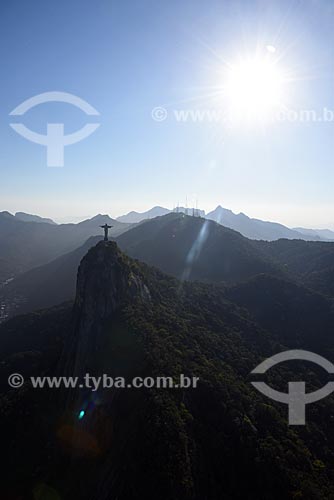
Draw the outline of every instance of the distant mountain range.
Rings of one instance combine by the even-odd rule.
[[[48,308],[60,303],[73,300],[76,285],[77,271],[80,261],[92,246],[103,238],[99,236],[89,238],[83,245],[71,252],[67,253],[48,263],[37,267],[19,275],[1,288],[0,289],[0,304],[6,305],[6,309],[1,317],[1,310],[0,312],[0,321],[9,316],[44,308]]]
[[[313,235],[319,237],[324,240],[334,241],[334,231],[332,231],[328,229],[307,229],[298,227],[293,230],[297,231],[302,234],[309,236],[309,235]]]
[[[27,222],[45,223],[52,224],[56,224],[52,219],[46,218],[41,217],[37,215],[33,215],[22,212],[16,212],[15,215],[16,218],[22,221]]]
[[[309,241],[334,241],[334,231],[327,229],[309,229],[298,227],[292,229],[278,223],[251,218],[242,213],[236,214],[232,211],[219,205],[216,209],[205,215],[205,211],[195,208],[178,207],[172,210],[160,206],[156,206],[144,212],[140,212],[132,211],[125,215],[120,216],[115,219],[110,218],[108,215],[99,215],[78,223],[74,225],[84,224],[87,226],[90,220],[94,225],[94,221],[104,218],[118,227],[120,223],[130,225],[137,224],[145,220],[168,214],[174,212],[197,216],[213,220],[224,226],[237,231],[248,238],[253,239],[272,241],[282,238],[293,239],[303,239]],[[22,212],[17,212],[14,217],[18,220],[25,222],[45,223],[55,225],[57,224],[51,219],[41,217],[37,215],[33,215]],[[115,234],[119,231],[115,228],[111,230],[111,234]],[[60,226],[72,226],[75,224],[60,224]],[[0,212],[0,217],[3,214],[11,215],[7,212]]]
[[[128,214],[118,217],[117,220],[121,222],[136,223],[159,216],[162,216],[175,211],[189,215],[195,215],[213,220],[226,227],[236,230],[246,237],[252,239],[272,241],[282,238],[293,239],[300,239],[312,241],[334,241],[334,232],[326,229],[321,230],[298,228],[291,229],[281,224],[257,219],[253,219],[242,213],[236,214],[229,210],[219,205],[216,209],[207,214],[202,210],[191,208],[179,207],[173,211],[163,207],[157,206],[145,212],[129,212]]]
[[[269,256],[256,247],[253,242],[234,231],[208,220],[197,217],[186,216],[180,213],[172,213],[143,222],[116,238],[119,247],[130,256],[142,261],[182,280],[199,280],[207,282],[217,282],[234,283],[254,276],[261,272],[265,272],[280,276],[282,272],[280,266],[272,263]],[[73,298],[75,289],[76,273],[80,261],[90,247],[96,244],[100,237],[92,237],[77,249],[46,264],[19,275],[0,291],[0,302],[11,305],[7,309],[7,314],[17,314],[55,305]]]
[[[119,221],[119,222],[128,223],[138,223],[146,219],[150,219],[158,216],[162,216],[167,214],[171,212],[170,211],[169,209],[158,206],[156,206],[151,209],[145,212],[140,213],[135,211],[132,211],[125,215],[120,216],[115,219]]]
[[[206,218],[213,220],[223,225],[239,232],[244,236],[251,239],[273,241],[281,238],[311,240],[319,241],[324,238],[317,234],[313,233],[308,233],[306,229],[302,232],[292,229],[290,229],[282,224],[255,219],[249,217],[243,213],[235,214],[232,211],[219,206],[215,210],[207,214]]]
[[[183,213],[189,215],[193,214],[198,216],[205,217],[205,211],[193,208],[179,207],[177,209],[171,210],[160,206],[156,206],[151,209],[144,212],[140,212],[132,211],[125,215],[116,218],[117,221],[128,223],[138,223],[143,221],[147,219],[151,219],[155,217],[162,216],[174,212],[179,213]]]
[[[72,251],[84,244],[90,237],[101,235],[103,231],[98,227],[106,223],[112,226],[110,233],[111,237],[116,237],[147,220],[177,212],[214,221],[227,228],[233,229],[249,239],[258,240],[273,241],[284,238],[311,241],[334,241],[334,231],[325,230],[297,228],[291,229],[281,224],[253,219],[242,213],[236,214],[231,211],[220,206],[206,215],[204,211],[191,208],[180,207],[173,211],[163,207],[157,206],[146,212],[131,212],[114,220],[107,215],[98,214],[94,217],[75,224],[56,224],[53,220],[21,212],[12,215],[8,212],[0,212],[0,283],[13,276],[50,262],[64,254]]]
[[[299,286],[305,286],[330,298],[334,298],[334,243],[284,239],[270,242],[249,240],[239,233],[212,221],[177,213],[171,213],[138,224],[116,238],[119,247],[128,255],[155,267],[183,281],[187,280],[223,284],[228,286],[245,282],[263,274],[293,282]],[[102,237],[98,236],[89,239],[80,247],[48,263],[30,270],[18,276],[0,289],[0,302],[4,310],[3,319],[8,316],[53,306],[73,299],[75,291],[77,269],[82,258]]]
[[[90,219],[81,222],[77,224],[62,224],[58,225],[40,220],[23,220],[19,217],[13,215],[8,212],[0,212],[0,275],[7,274],[11,269],[16,273],[23,272],[51,261],[60,256],[81,246],[89,237],[103,234],[102,230],[99,226],[107,223],[112,226],[109,234],[116,236],[127,230],[131,225],[122,223],[116,220],[112,219],[107,215],[98,215]],[[6,267],[7,271],[1,268],[1,263]],[[31,216],[24,216],[25,219],[29,219]]]

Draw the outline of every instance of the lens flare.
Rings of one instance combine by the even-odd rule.
[[[253,57],[239,60],[237,63],[230,65],[225,86],[225,95],[229,111],[230,119],[244,122],[270,119],[274,111],[280,108],[284,95],[284,85],[285,79],[283,70],[279,67],[277,62],[267,57]]]
[[[78,419],[81,420],[82,420],[85,415],[85,411],[83,410],[81,410],[78,415]]]

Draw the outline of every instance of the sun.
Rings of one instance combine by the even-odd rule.
[[[229,116],[233,121],[248,122],[269,120],[282,105],[284,98],[284,84],[286,80],[283,69],[279,67],[278,62],[273,59],[268,52],[268,56],[257,56],[240,59],[234,64],[229,64],[224,91]]]

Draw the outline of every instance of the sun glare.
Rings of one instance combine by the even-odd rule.
[[[236,64],[230,65],[225,86],[225,95],[231,119],[246,122],[262,121],[270,119],[273,115],[282,105],[284,85],[284,72],[278,67],[278,63],[269,57],[255,57],[253,58],[239,60]]]

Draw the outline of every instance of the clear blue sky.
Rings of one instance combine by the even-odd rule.
[[[19,1],[3,0],[0,5],[1,104],[0,109],[0,210],[29,211],[58,219],[108,213],[115,216],[130,210],[143,210],[157,204],[169,207],[198,197],[200,207],[210,211],[218,204],[262,219],[277,220],[291,226],[334,226],[334,123],[279,123],[260,129],[227,128],[221,123],[177,123],[171,114],[162,124],[151,119],[151,108],[164,105],[170,114],[173,109],[200,107],[203,103],[198,97],[219,84],[223,62],[245,51],[249,53],[259,44],[274,45],[282,58],[282,64],[298,78],[285,89],[290,106],[295,109],[334,109],[334,5],[332,0],[279,0],[275,1],[171,0],[167,2],[154,0],[97,0]],[[46,149],[21,138],[8,125],[14,120],[7,115],[19,104],[34,95],[50,91],[65,91],[83,98],[101,113],[99,129],[83,142],[65,148],[65,167],[49,169],[46,165]],[[37,132],[46,133],[46,123],[64,122],[66,133],[73,132],[87,123],[87,115],[66,104],[49,103],[36,107],[18,120]]]

